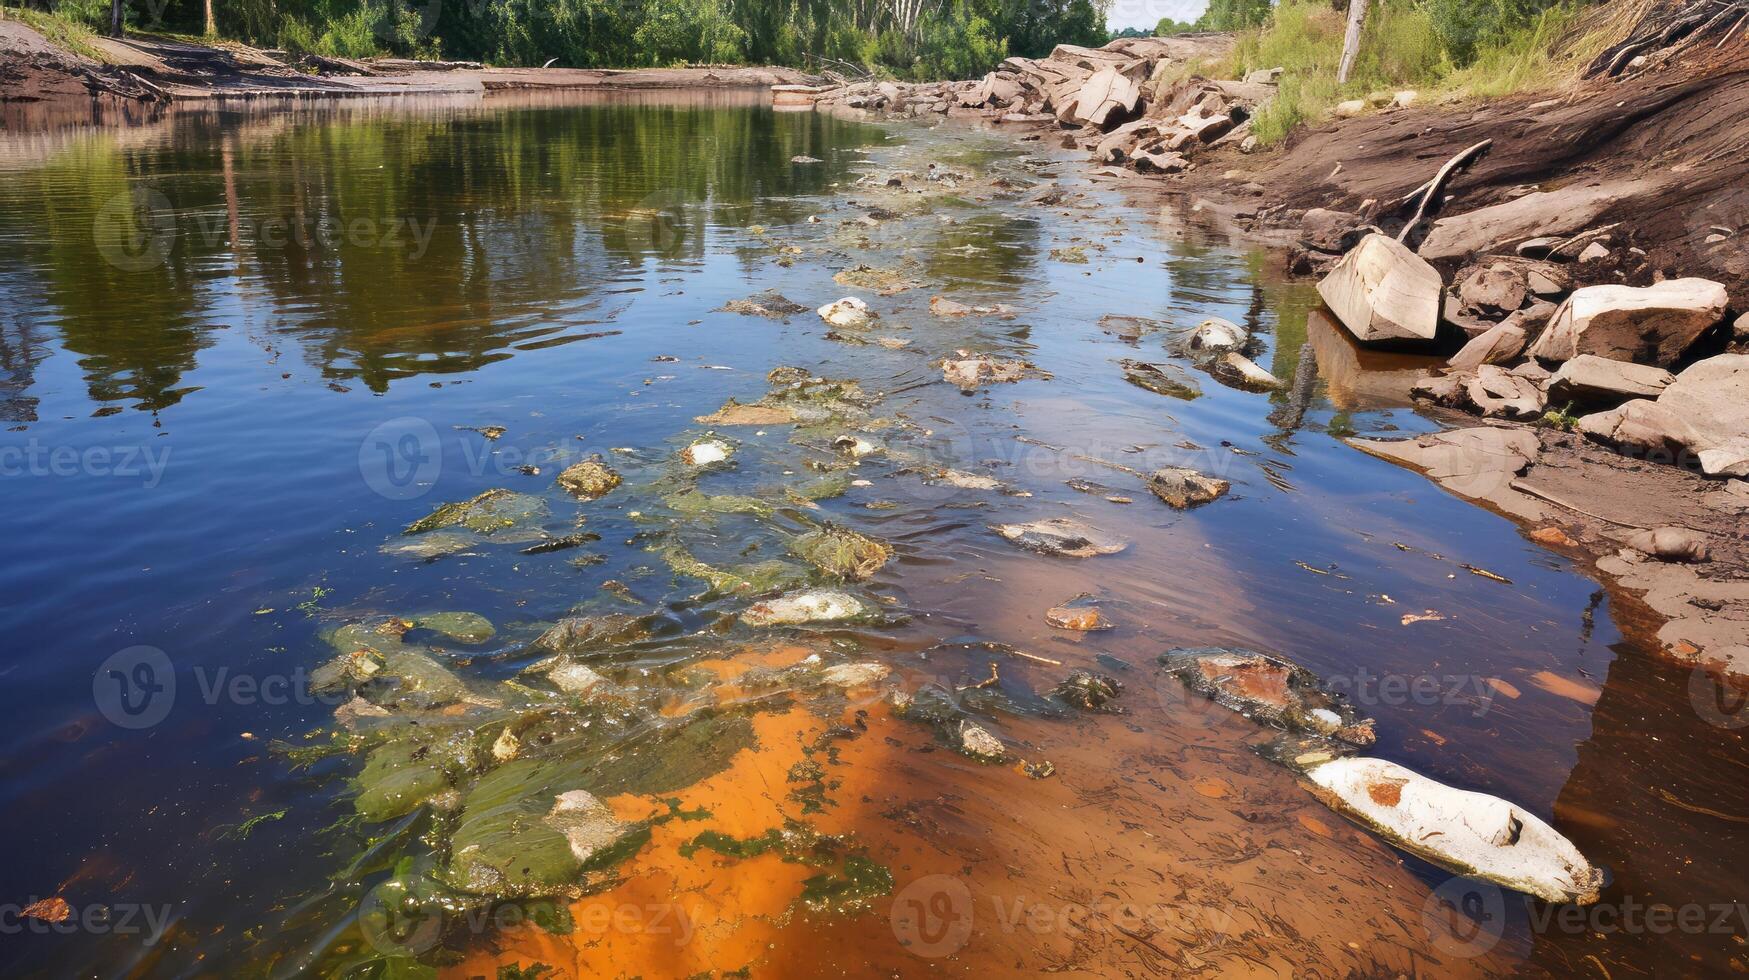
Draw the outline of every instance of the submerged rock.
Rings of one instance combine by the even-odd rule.
[[[1110,713],[1116,713],[1122,710],[1111,705],[1124,690],[1124,685],[1111,676],[1084,670],[1078,670],[1071,673],[1053,692],[1058,698],[1084,711]]]
[[[717,311],[776,319],[785,319],[793,315],[805,312],[808,307],[792,302],[780,294],[773,292],[768,292],[751,298],[731,301]]]
[[[586,866],[597,856],[617,844],[631,829],[617,819],[610,808],[585,789],[566,791],[555,798],[552,809],[543,821],[562,835],[579,865]]]
[[[1312,767],[1305,776],[1324,803],[1375,831],[1400,848],[1450,870],[1557,903],[1591,904],[1597,901],[1604,877],[1567,838],[1532,814],[1500,798],[1445,786],[1399,765],[1380,759],[1342,758]]]
[[[429,531],[409,538],[388,540],[380,548],[381,553],[392,556],[413,558],[428,561],[447,556],[464,553],[481,544],[481,538],[469,532],[445,531]]]
[[[585,695],[607,683],[606,678],[588,666],[576,663],[562,663],[545,672],[547,679],[562,692],[573,695]]]
[[[820,684],[844,690],[872,687],[890,675],[890,668],[882,664],[870,662],[837,665],[822,671],[819,677]]]
[[[845,592],[816,590],[793,593],[756,603],[743,613],[741,619],[748,625],[758,627],[837,621],[856,618],[864,614],[867,608],[858,598]]]
[[[945,359],[939,365],[943,373],[943,379],[967,391],[971,391],[987,384],[1012,383],[1031,378],[1049,377],[1027,361],[1004,359],[989,355],[977,355],[961,350],[953,357]]]
[[[1222,648],[1172,649],[1160,659],[1163,667],[1191,689],[1236,712],[1271,725],[1337,739],[1355,746],[1370,746],[1375,740],[1372,720],[1361,716],[1346,700],[1325,690],[1314,674],[1283,658],[1247,650]]]
[[[838,526],[826,526],[799,536],[790,543],[791,552],[829,575],[852,581],[862,581],[872,576],[892,557],[891,547],[875,539]]]
[[[460,525],[479,534],[489,535],[506,529],[529,524],[546,516],[548,512],[546,503],[539,498],[497,487],[465,501],[442,504],[427,516],[407,526],[402,533],[411,535]]]
[[[1226,494],[1232,485],[1227,481],[1206,476],[1193,470],[1182,468],[1163,468],[1147,476],[1146,485],[1155,495],[1174,509],[1183,510],[1211,502]]]
[[[1085,599],[1079,599],[1048,609],[1044,615],[1046,623],[1053,628],[1082,632],[1102,631],[1114,628],[1104,616],[1098,606]]]
[[[470,612],[440,612],[413,617],[410,621],[415,628],[431,630],[450,637],[460,642],[472,644],[482,643],[495,635],[496,631],[492,623],[482,615]]]
[[[591,459],[574,464],[563,470],[556,479],[558,485],[580,499],[595,500],[605,495],[621,484],[621,476],[598,459]]]
[[[585,616],[563,619],[540,635],[534,642],[534,647],[554,653],[575,654],[597,651],[649,639],[653,634],[649,617],[618,613],[599,616]]]
[[[1120,553],[1127,548],[1127,541],[1079,521],[1066,518],[1054,518],[1047,520],[1017,524],[990,525],[991,529],[1007,540],[1023,548],[1049,555],[1078,558],[1086,558]]]
[[[1170,364],[1156,364],[1124,359],[1120,364],[1124,372],[1126,381],[1133,385],[1155,393],[1186,400],[1193,400],[1201,396],[1202,392],[1190,375],[1182,369]]]

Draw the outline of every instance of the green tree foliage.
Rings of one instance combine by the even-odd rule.
[[[355,58],[384,54],[480,60],[506,65],[540,65],[550,61],[565,67],[636,67],[696,63],[748,63],[867,69],[909,79],[972,78],[991,70],[1007,55],[1045,56],[1059,43],[1099,46],[1110,38],[1104,22],[1111,0],[214,0],[220,34],[269,48]],[[124,0],[131,31],[199,34],[204,30],[204,0]],[[59,0],[59,12],[101,31],[107,26],[108,0]]]
[[[1424,6],[1432,23],[1434,33],[1454,65],[1463,66],[1472,63],[1482,50],[1503,41],[1513,32],[1532,22],[1544,11],[1556,5],[1559,0],[1424,0]]]
[[[1272,14],[1273,5],[1272,0],[1210,0],[1207,10],[1198,23],[1199,29],[1213,31],[1234,31],[1258,26],[1268,21]]]

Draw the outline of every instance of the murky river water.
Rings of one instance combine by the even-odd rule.
[[[732,103],[353,106],[270,115],[185,115],[134,128],[0,135],[0,410],[5,420],[0,702],[9,721],[0,760],[0,960],[9,974],[531,976],[823,975],[1687,975],[1745,969],[1748,824],[1743,736],[1701,685],[1622,636],[1629,611],[1514,527],[1340,441],[1347,435],[1427,430],[1404,398],[1417,360],[1359,353],[1256,253],[1227,244],[1173,208],[1136,203],[1055,148],[964,128],[883,128]],[[1602,903],[1584,918],[1459,879],[1399,853],[1325,808],[1256,750],[1269,733],[1184,691],[1154,665],[1167,648],[1217,645],[1279,651],[1327,678],[1379,721],[1376,753],[1451,784],[1505,796],[1550,821],[1611,875]],[[844,589],[867,607],[858,621],[802,628],[749,626],[750,592],[822,578],[807,544],[840,527],[888,545],[892,560]],[[818,419],[716,428],[732,459],[697,471],[676,455],[713,428],[697,418],[783,387],[782,365],[841,382]],[[1169,352],[1174,333],[1212,315],[1250,328],[1279,391],[1237,390]],[[1017,550],[987,525],[1071,516],[1125,539],[1122,553],[1078,561]],[[1155,500],[1133,473],[1186,463],[1233,482],[1229,497],[1183,514]],[[959,349],[1030,361],[1034,377],[966,392],[942,380],[939,361]],[[1076,668],[1118,678],[1122,713],[1083,712],[1046,695]],[[365,699],[310,693],[312,670],[369,650]],[[1182,365],[1200,398],[1171,398],[1125,382],[1123,360]],[[554,486],[559,471],[598,454],[625,482],[593,502]],[[1046,626],[1045,609],[1088,593],[1116,628],[1082,635]],[[489,519],[407,536],[435,507],[499,488]],[[1001,738],[1008,762],[979,765],[947,742],[965,720]],[[829,328],[812,310],[845,296],[864,298],[880,318],[859,328]],[[552,650],[601,675],[587,696],[560,694]],[[723,310],[770,291],[806,308],[786,318]],[[565,616],[590,616],[602,637],[534,642]],[[874,685],[829,683],[824,666],[888,666]],[[937,316],[933,297],[1006,311]],[[578,789],[596,802],[555,817],[555,798]],[[833,441],[854,431],[876,451],[859,457]]]

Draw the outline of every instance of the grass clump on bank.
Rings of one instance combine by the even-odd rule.
[[[1561,85],[1575,78],[1580,68],[1606,46],[1615,17],[1599,16],[1600,8],[1573,0],[1497,0],[1485,4],[1464,0],[1373,0],[1362,37],[1361,47],[1348,83],[1339,85],[1337,78],[1346,28],[1346,12],[1324,0],[1282,0],[1268,22],[1241,32],[1228,63],[1211,68],[1225,77],[1241,77],[1250,70],[1284,68],[1277,97],[1259,112],[1253,124],[1258,140],[1267,146],[1281,142],[1298,126],[1327,117],[1335,106],[1350,99],[1377,101],[1399,90],[1413,89],[1423,98],[1495,97]]]

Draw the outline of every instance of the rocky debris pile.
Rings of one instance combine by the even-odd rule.
[[[1206,36],[1173,38],[1124,38],[1096,49],[1063,43],[1046,58],[1011,57],[980,80],[918,84],[865,81],[818,95],[818,105],[910,118],[934,115],[987,117],[1006,123],[1054,124],[1073,131],[1065,140],[1092,152],[1099,162],[1128,166],[1141,172],[1178,173],[1195,168],[1194,156],[1201,147],[1232,144],[1247,152],[1256,146],[1249,124],[1259,107],[1273,97],[1278,73],[1260,72],[1244,81],[1172,78],[1174,68],[1190,60],[1215,54],[1231,41],[1227,37]]]
[[[1667,279],[1642,287],[1613,284],[1576,287],[1577,273],[1547,256],[1561,256],[1564,246],[1519,248],[1541,257],[1486,255],[1459,272],[1451,295],[1440,272],[1406,245],[1374,231],[1363,235],[1321,281],[1318,289],[1336,317],[1361,344],[1379,346],[1435,342],[1443,330],[1468,333],[1471,339],[1440,369],[1426,375],[1411,388],[1416,399],[1490,418],[1545,424],[1572,431],[1639,458],[1681,465],[1715,477],[1749,476],[1749,355],[1726,352],[1738,339],[1725,285],[1700,278]],[[1322,243],[1342,242],[1346,221],[1327,214],[1308,224]]]

